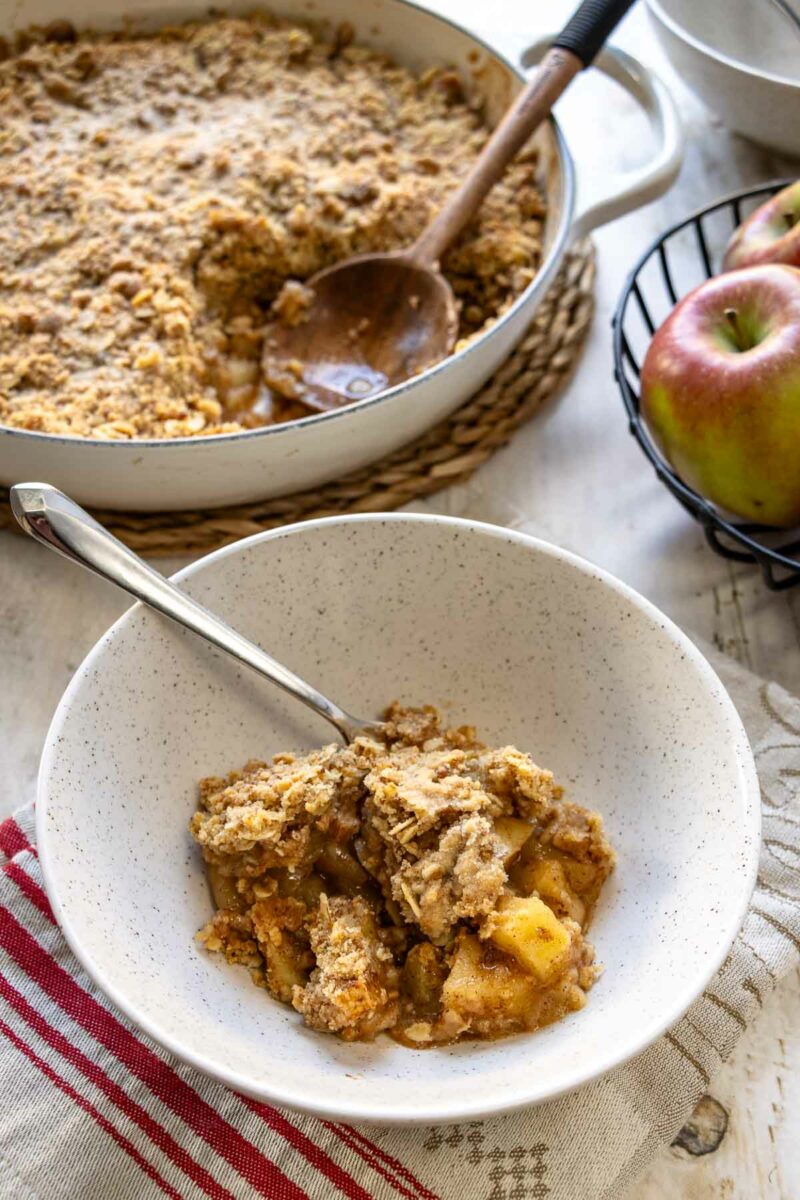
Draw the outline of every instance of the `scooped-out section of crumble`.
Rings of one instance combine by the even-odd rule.
[[[464,177],[491,133],[481,100],[468,94],[458,74],[444,63],[415,72],[358,41],[359,29],[299,23],[258,11],[242,17],[214,15],[153,31],[79,32],[63,19],[0,41],[0,188],[4,217],[0,233],[0,424],[28,431],[111,440],[157,439],[224,434],[310,415],[295,373],[285,371],[267,387],[261,373],[266,327],[270,321],[302,322],[310,299],[305,283],[314,273],[356,254],[408,247]],[[545,204],[537,179],[537,144],[525,146],[441,263],[457,297],[461,345],[494,322],[529,285],[541,263]]]

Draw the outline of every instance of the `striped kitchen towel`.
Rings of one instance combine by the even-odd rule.
[[[619,1200],[661,1147],[672,1139],[753,1016],[783,975],[800,960],[800,703],[774,684],[768,684],[709,652],[736,702],[752,741],[762,784],[764,835],[759,881],[745,925],[718,976],[682,1020],[646,1052],[604,1078],[561,1100],[506,1117],[463,1125],[412,1129],[363,1128],[298,1116],[238,1095],[183,1066],[124,1020],[77,966],[53,919],[42,884],[30,805],[0,827],[0,1195],[5,1200],[140,1200],[166,1195],[176,1200],[267,1198],[271,1200],[397,1200]]]

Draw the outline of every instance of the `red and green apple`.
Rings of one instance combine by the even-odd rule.
[[[750,215],[736,230],[726,248],[723,261],[723,270],[730,270],[766,263],[786,263],[800,268],[800,180],[779,191]]]
[[[658,446],[681,478],[713,503],[740,517],[764,524],[788,527],[800,524],[800,269],[788,265],[772,264],[740,269],[708,280],[684,297],[653,337],[644,362],[641,380],[641,411]]]

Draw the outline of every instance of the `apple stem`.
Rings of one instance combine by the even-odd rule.
[[[786,211],[782,214],[788,230],[791,230],[796,223],[797,219],[794,212]]]
[[[733,308],[729,308],[725,310],[724,314],[732,330],[737,349],[742,352],[752,348],[753,344],[752,340],[747,336],[746,332],[741,323],[737,310]]]

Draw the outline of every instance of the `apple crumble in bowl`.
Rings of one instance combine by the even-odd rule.
[[[347,747],[330,745],[306,755],[277,754],[270,763],[254,761],[226,778],[205,778],[191,832],[202,848],[217,912],[198,936],[205,947],[249,968],[254,982],[301,1013],[307,1025],[347,1040],[370,1040],[384,1030],[407,1046],[422,1047],[469,1038],[490,1038],[540,1027],[582,1007],[599,971],[585,933],[595,901],[615,861],[597,814],[565,801],[551,774],[512,746],[492,750],[479,742],[472,727],[444,729],[436,708],[410,709],[394,704],[386,711],[382,738],[363,736]]]
[[[37,812],[39,852],[55,917],[87,972],[116,1009],[176,1058],[244,1096],[334,1120],[408,1125],[473,1120],[552,1099],[618,1066],[676,1023],[722,963],[746,911],[758,861],[760,799],[752,752],[726,690],[691,641],[634,590],[571,554],[510,529],[404,512],[313,520],[240,541],[189,566],[177,577],[181,587],[350,710],[375,716],[389,699],[438,702],[446,715],[389,713],[384,735],[342,748],[319,716],[139,604],[128,610],[91,652],[65,693],[49,734],[39,776]],[[526,1032],[580,999],[594,973],[586,932],[605,970],[581,1011]],[[536,976],[567,937],[570,948],[546,985]],[[600,810],[619,865],[598,889],[611,861],[593,810]],[[268,761],[225,776],[257,753]]]

